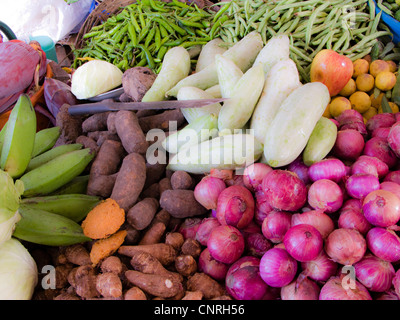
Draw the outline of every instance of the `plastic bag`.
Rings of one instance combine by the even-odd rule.
[[[0,20],[7,24],[14,32],[18,39],[25,41],[29,41],[29,36],[34,36],[45,35],[50,37],[55,43],[65,38],[84,21],[93,6],[94,0],[80,0],[74,3],[68,4],[63,0],[13,0],[2,4],[2,8],[0,11]]]

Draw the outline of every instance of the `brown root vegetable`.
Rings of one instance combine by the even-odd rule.
[[[167,266],[174,262],[177,255],[176,250],[170,245],[163,243],[155,243],[157,244],[145,245],[124,245],[119,248],[118,251],[119,254],[131,257],[138,252],[146,252],[150,254],[160,261],[162,265]]]
[[[84,234],[88,237],[92,239],[103,239],[108,237],[118,231],[124,222],[125,220],[125,213],[123,209],[119,207],[118,203],[114,199],[109,198],[103,201],[102,201],[91,210],[81,224]]]
[[[107,131],[101,131],[96,142],[98,146],[100,146],[105,142],[103,141],[109,140],[116,141],[120,141],[120,140],[119,136],[115,133],[111,133]]]
[[[191,189],[193,186],[194,181],[193,180],[190,174],[184,171],[175,171],[170,178],[171,184],[172,189],[176,190],[177,189]]]
[[[149,226],[155,215],[159,206],[159,202],[154,198],[145,198],[138,202],[131,208],[129,210],[126,216],[127,222],[137,230],[143,230]]]
[[[147,297],[145,293],[138,287],[134,286],[130,288],[124,293],[124,300],[147,300]]]
[[[178,273],[182,275],[183,276],[188,277],[196,273],[197,269],[197,263],[193,256],[189,255],[181,255],[176,258],[175,263],[175,267]]]
[[[169,129],[170,121],[175,122],[177,129],[185,123],[185,119],[180,109],[174,109],[172,110],[167,110],[161,113],[149,116],[139,118],[139,122],[141,129],[142,127],[143,132],[147,132],[151,130],[157,128],[166,131]]]
[[[128,245],[136,245],[140,241],[141,235],[141,231],[138,230],[132,227],[130,224],[126,223],[126,224],[124,227],[124,228],[127,232],[126,238],[125,239],[125,243]]]
[[[160,181],[165,173],[166,164],[160,163],[158,162],[154,164],[150,164],[149,162],[146,162],[146,177],[145,188],[146,188],[155,183]]]
[[[205,299],[212,299],[224,295],[224,289],[222,285],[212,278],[204,273],[199,273],[199,272],[189,277],[186,284],[189,291],[201,291]]]
[[[148,147],[148,143],[144,134],[139,124],[138,119],[136,115],[133,111],[121,110],[116,113],[115,119],[115,124],[117,133],[125,149],[129,153],[134,153],[145,154]]]
[[[110,272],[105,272],[107,273],[102,273],[97,276],[96,279],[96,288],[99,293],[104,297],[109,298],[117,298],[122,296],[122,283],[118,275],[114,273]]]
[[[117,134],[116,128],[115,125],[115,118],[117,113],[115,112],[110,112],[107,119],[107,130],[108,132],[113,134]]]
[[[121,230],[107,238],[96,241],[93,245],[90,252],[90,257],[93,265],[97,265],[101,261],[106,258],[110,256],[120,248],[124,241],[126,234],[126,230]]]
[[[64,265],[59,265],[55,267],[55,281],[56,289],[61,289],[65,287],[68,283],[68,276],[72,269],[73,269],[73,265],[71,264],[62,264]]]
[[[122,208],[127,212],[136,202],[143,189],[146,178],[146,168],[145,161],[143,156],[137,153],[131,153],[124,158],[112,191],[111,198],[115,200],[120,206]]]
[[[171,183],[170,178],[166,177],[159,181],[159,188],[160,196],[161,196],[163,192],[167,190],[171,190],[172,188],[172,187]]]
[[[56,119],[56,126],[60,127],[61,133],[55,145],[56,146],[60,145],[65,144],[75,143],[76,139],[82,134],[82,118],[70,115],[68,110],[70,105],[64,103],[57,114]]]
[[[81,300],[77,295],[67,292],[63,292],[61,293],[55,297],[54,298],[53,300]]]
[[[74,288],[77,295],[85,299],[99,297],[100,295],[96,288],[96,279],[97,275],[93,267],[89,265],[83,265],[85,266],[80,266],[71,271],[69,275],[70,275],[69,281]]]
[[[141,101],[146,92],[150,89],[157,75],[151,69],[144,67],[140,67],[135,67],[127,69],[123,74],[122,79],[122,86],[126,94],[134,101]]]
[[[90,171],[90,176],[101,175],[109,175],[113,174],[117,172],[122,159],[124,155],[124,150],[122,145],[120,142],[112,140],[106,140],[101,146],[95,159],[92,164]]]
[[[100,269],[103,273],[114,273],[118,275],[121,275],[124,269],[124,267],[120,258],[114,255],[113,255],[106,258],[101,262]]]
[[[88,148],[90,149],[96,154],[98,153],[99,147],[96,141],[88,136],[82,135],[76,139],[76,143],[82,144],[84,148]]]
[[[101,113],[97,113],[90,116],[82,122],[82,130],[83,132],[102,131],[107,130],[107,119],[109,112],[105,112]]]
[[[147,229],[139,243],[139,245],[147,245],[159,243],[164,235],[166,230],[166,226],[165,224],[161,222],[156,222],[158,223],[153,224]]]
[[[167,232],[165,239],[165,243],[170,245],[174,247],[178,252],[180,251],[185,239],[184,239],[183,235],[179,232],[169,232],[168,234]]]
[[[182,245],[181,250],[182,254],[192,256],[197,259],[200,255],[202,250],[201,244],[196,240],[192,238],[187,238]]]
[[[99,196],[104,198],[108,198],[110,197],[115,184],[116,179],[118,175],[118,173],[113,173],[115,174],[107,175],[94,175],[89,177],[89,179],[86,192],[88,195]]]
[[[138,252],[133,255],[131,259],[130,263],[134,270],[144,273],[149,274],[156,274],[169,276],[177,281],[182,281],[183,277],[178,273],[167,270],[161,263],[159,260],[149,253],[142,251],[143,252]]]
[[[186,290],[185,295],[182,299],[183,300],[202,300],[203,298],[203,293],[200,291],[187,291]]]
[[[129,270],[124,273],[129,282],[138,287],[149,294],[152,295],[164,298],[170,298],[175,296],[183,292],[183,287],[181,282],[175,280],[167,275],[151,274],[147,274],[133,270]]]
[[[159,200],[160,196],[159,183],[158,182],[151,184],[151,185],[144,189],[140,196],[140,198],[154,198],[158,200]]]
[[[165,190],[160,197],[160,206],[171,214],[171,216],[179,218],[183,218],[201,215],[205,214],[208,210],[204,207],[195,199],[193,190]]]
[[[68,246],[65,249],[65,255],[68,261],[73,264],[78,265],[86,265],[91,264],[91,262],[89,252],[82,244],[76,244]]]

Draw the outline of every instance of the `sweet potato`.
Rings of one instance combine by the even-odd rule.
[[[122,145],[120,142],[112,140],[106,140],[101,146],[95,159],[92,164],[90,172],[90,176],[99,175],[109,175],[113,174],[117,172],[122,159],[124,154],[124,150]]]
[[[113,173],[115,174],[107,175],[94,175],[90,177],[88,182],[87,187],[86,193],[89,195],[98,196],[105,198],[109,198],[111,195],[118,173]]]
[[[100,146],[107,140],[120,141],[120,140],[119,136],[115,133],[112,133],[108,131],[101,131],[99,134],[98,138],[96,141],[97,145]]]
[[[169,265],[174,262],[177,255],[176,250],[170,245],[163,243],[156,243],[158,244],[146,245],[124,245],[119,248],[118,251],[119,254],[131,257],[139,251],[143,251],[149,253],[161,262],[161,264],[165,266]]]
[[[92,239],[103,239],[108,237],[118,231],[125,220],[125,214],[124,210],[120,208],[116,201],[110,198],[102,201],[91,210],[81,224],[83,232],[86,236]]]
[[[157,199],[151,198],[144,198],[144,199],[135,204],[132,208],[130,208],[126,216],[127,222],[132,226],[138,230],[142,230],[148,227],[153,219],[156,213],[159,206]]]
[[[122,80],[122,85],[125,93],[134,101],[141,101],[146,92],[150,89],[157,75],[151,69],[144,67],[134,67],[127,70],[123,73]]]
[[[166,225],[162,222],[158,222],[154,224],[153,224],[147,229],[139,243],[139,245],[147,245],[159,243],[164,235],[164,234],[166,230]]]
[[[171,219],[171,215],[166,211],[167,210],[161,209],[155,216],[151,223],[151,225],[153,225],[160,222],[164,224],[167,228]]]
[[[136,115],[133,111],[121,110],[116,113],[115,119],[115,125],[117,133],[125,149],[129,153],[136,153],[145,154],[148,147],[148,143],[144,134],[139,124],[138,119]]]
[[[176,190],[177,189],[191,189],[193,186],[194,182],[190,174],[184,171],[175,171],[170,178],[172,189]]]
[[[113,255],[106,258],[101,262],[100,268],[103,273],[110,272],[114,273],[118,275],[121,275],[124,270],[124,266],[120,258],[116,256]]]
[[[131,153],[124,158],[112,191],[111,198],[115,200],[126,212],[136,203],[138,198],[142,191],[145,183],[146,177],[146,169],[145,160],[143,156],[137,153]]]
[[[115,125],[115,118],[117,113],[115,112],[110,112],[107,118],[107,130],[108,132],[113,134],[117,134],[117,131]]]
[[[102,113],[97,113],[90,116],[82,122],[82,128],[83,132],[100,131],[107,130],[107,119],[109,112],[106,112]]]
[[[125,244],[128,245],[136,245],[140,241],[141,235],[141,231],[138,230],[132,227],[130,224],[126,223],[126,224],[124,227],[124,228],[127,232],[127,234],[125,240]]]
[[[163,192],[167,190],[171,190],[172,188],[172,187],[171,183],[170,178],[166,177],[159,181],[159,188],[160,196],[161,196]]]
[[[126,230],[121,230],[107,238],[98,240],[94,243],[91,249],[90,254],[91,261],[94,266],[104,259],[110,256],[117,251],[119,247],[123,244],[126,234]]]
[[[167,110],[161,113],[154,115],[139,118],[139,122],[141,129],[142,127],[143,132],[147,132],[153,129],[157,128],[166,131],[169,129],[170,121],[176,121],[176,127],[178,128],[185,123],[185,119],[180,109],[173,109],[171,110]]]
[[[140,196],[140,198],[154,198],[158,200],[159,200],[160,196],[160,194],[159,183],[157,182],[152,184],[151,185],[144,189]]]
[[[167,275],[151,274],[147,274],[133,270],[129,270],[124,273],[129,282],[138,287],[149,294],[160,297],[165,298],[171,298],[177,295],[183,291],[183,287],[181,282],[175,280]]]
[[[154,164],[149,164],[151,163],[146,162],[146,180],[144,189],[155,183],[160,181],[163,177],[165,173],[166,165],[167,164],[160,163],[158,162]]]
[[[203,293],[200,291],[187,291],[186,290],[185,295],[182,299],[183,300],[202,300],[203,296]]]
[[[166,190],[161,194],[160,201],[160,206],[171,214],[171,216],[179,218],[183,218],[201,215],[206,213],[208,211],[195,199],[193,190],[178,190]]]
[[[94,139],[84,135],[80,135],[76,140],[76,143],[83,145],[84,148],[89,148],[96,154],[98,153],[99,147]]]
[[[206,274],[198,272],[188,278],[187,283],[187,290],[192,291],[201,291],[205,299],[212,299],[224,295],[224,289],[221,284],[220,284],[215,280]]]

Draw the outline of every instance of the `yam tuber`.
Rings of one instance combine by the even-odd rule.
[[[101,272],[105,273],[108,272],[114,273],[118,275],[121,275],[124,269],[124,266],[120,258],[116,256],[112,255],[104,259],[101,263],[100,268]]]
[[[202,300],[203,298],[203,293],[200,291],[187,291],[186,290],[185,295],[182,299],[183,300]]]
[[[90,252],[90,257],[93,265],[97,265],[101,261],[106,258],[110,256],[120,248],[124,241],[127,232],[125,230],[121,230],[107,238],[96,241],[93,245]]]
[[[78,265],[86,265],[91,264],[90,256],[88,250],[81,244],[76,244],[68,246],[65,249],[65,255],[68,261],[73,264]]]
[[[137,153],[131,153],[124,158],[112,191],[111,198],[115,200],[119,205],[123,209],[127,212],[136,202],[143,189],[145,183],[146,177],[146,169],[145,160],[143,156]]]
[[[122,86],[126,94],[134,101],[141,101],[146,92],[149,90],[157,76],[151,69],[144,67],[136,67],[130,68],[123,73],[122,80]]]
[[[83,265],[85,266],[80,266],[72,270],[69,275],[69,281],[74,288],[77,295],[84,299],[99,297],[100,295],[96,288],[96,279],[97,275],[93,267],[89,265]]]
[[[82,145],[84,148],[88,148],[90,149],[96,154],[98,153],[99,147],[95,140],[87,136],[83,135],[82,135],[78,137],[75,142]]]
[[[181,255],[176,258],[175,263],[175,268],[179,274],[183,276],[188,277],[194,274],[197,270],[197,263],[193,256],[189,255]]]
[[[148,147],[148,143],[142,129],[139,124],[138,119],[136,115],[133,111],[121,110],[116,113],[115,119],[115,125],[117,133],[125,149],[129,153],[134,153],[145,154]]]
[[[208,210],[204,207],[195,199],[193,190],[166,190],[161,194],[160,201],[160,206],[171,214],[171,216],[179,218],[183,218],[201,215],[205,214]]]
[[[209,276],[204,273],[195,273],[193,276],[189,277],[186,284],[189,291],[201,291],[205,299],[212,299],[224,295],[224,289],[221,284]]]
[[[169,232],[168,234],[167,232],[165,239],[165,243],[168,244],[172,246],[179,252],[185,239],[184,239],[183,235],[179,232]]]
[[[147,274],[133,270],[129,270],[124,273],[129,282],[138,287],[149,294],[160,297],[165,298],[170,298],[175,296],[182,292],[183,292],[183,287],[181,282],[175,280],[167,275],[151,274]]]
[[[196,240],[192,238],[187,238],[182,245],[181,250],[181,251],[184,255],[188,255],[192,256],[197,259],[199,257],[202,250],[201,244]]]
[[[137,230],[142,230],[148,227],[153,219],[156,213],[159,206],[157,199],[151,198],[144,198],[144,199],[135,204],[132,208],[130,208],[126,216],[127,222]]]
[[[172,187],[171,183],[170,178],[166,177],[159,181],[159,188],[160,196],[161,196],[163,192],[167,190],[171,190],[172,188]]]
[[[184,171],[179,171],[174,172],[171,177],[171,183],[172,189],[176,190],[177,189],[190,189],[194,186],[194,182],[190,174]]]
[[[131,257],[139,251],[143,251],[149,253],[161,262],[161,264],[165,266],[169,265],[174,262],[177,255],[176,250],[170,245],[163,243],[155,243],[157,244],[145,245],[126,245],[122,246],[118,249],[118,253],[127,256]]]
[[[141,129],[142,127],[143,132],[147,132],[153,129],[157,128],[166,131],[169,129],[170,121],[176,123],[177,128],[181,127],[185,123],[185,119],[180,109],[173,109],[171,110],[166,110],[161,113],[149,116],[139,118],[139,122]]]
[[[115,118],[117,113],[115,112],[110,112],[107,118],[107,130],[108,132],[113,134],[117,134],[116,128],[115,125]]]
[[[107,273],[102,273],[97,276],[96,279],[96,288],[97,290],[103,297],[108,298],[117,298],[122,296],[122,283],[118,275],[114,273],[110,272],[105,272]]]
[[[118,203],[114,199],[109,198],[103,201],[102,201],[91,210],[81,224],[84,234],[88,237],[92,239],[103,239],[108,237],[118,231],[121,226],[125,220],[125,213],[123,209],[119,207]]]
[[[153,224],[147,229],[139,243],[139,245],[147,245],[159,243],[164,235],[164,234],[166,230],[166,225],[162,222],[158,222],[154,224]]]
[[[107,130],[107,119],[109,112],[106,112],[102,113],[97,113],[90,116],[82,122],[82,128],[83,132],[100,131]]]
[[[139,287],[133,286],[124,293],[124,300],[147,300],[147,297],[145,293]]]

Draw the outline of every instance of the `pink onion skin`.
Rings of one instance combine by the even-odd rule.
[[[364,199],[371,191],[379,190],[380,186],[380,182],[378,178],[374,175],[362,173],[357,173],[359,174],[354,174],[347,178],[345,184],[345,188],[348,195],[353,198],[360,199]]]
[[[389,147],[391,148],[398,158],[400,155],[400,122],[396,122],[391,126],[387,139]]]
[[[388,138],[391,127],[380,127],[382,128],[377,128],[372,132],[371,137],[377,137],[381,138],[386,139]]]
[[[388,165],[389,169],[395,166],[397,162],[398,159],[395,154],[391,149],[388,144],[387,140],[378,137],[374,137],[366,141],[363,153],[365,155],[376,157]]]
[[[208,217],[203,219],[198,228],[196,233],[195,240],[197,240],[201,245],[206,246],[207,244],[208,239],[211,232],[214,228],[221,225],[216,217]]]
[[[254,163],[244,169],[243,176],[243,180],[244,184],[248,189],[252,191],[256,191],[260,186],[264,177],[270,172],[273,170],[269,165],[262,163]]]
[[[328,179],[337,182],[341,181],[346,174],[346,167],[344,163],[340,160],[335,158],[326,158],[311,165],[308,172],[311,181],[316,181],[322,179]]]
[[[391,171],[384,177],[383,181],[389,181],[394,182],[400,184],[400,170],[394,170],[396,171]]]
[[[394,289],[394,291],[399,299],[400,299],[400,269],[398,269],[395,274],[394,279],[393,277],[392,282]]]
[[[301,263],[302,273],[307,276],[311,279],[317,281],[321,281],[325,282],[332,276],[336,274],[338,268],[338,264],[329,258],[323,249],[322,249],[318,256],[313,260]]]
[[[274,210],[270,204],[266,201],[262,202],[258,201],[256,201],[256,205],[255,209],[254,220],[257,224],[261,226],[265,218],[270,212]]]
[[[301,157],[299,157],[296,159],[288,165],[287,169],[292,172],[294,173],[307,185],[310,181],[309,172],[308,174],[309,167],[303,162]]]
[[[376,300],[400,300],[399,297],[394,290],[390,290],[390,291],[385,292],[377,295],[375,299]]]
[[[362,206],[362,201],[359,199],[354,199],[350,198],[345,201],[344,202],[341,208],[341,210],[350,209],[360,210],[361,212]]]
[[[272,207],[279,210],[288,211],[296,211],[302,207],[306,203],[307,197],[307,188],[303,181],[294,173],[287,170],[275,169],[266,176],[264,178],[262,184],[262,188],[267,200]]]
[[[238,185],[234,185],[226,188],[220,193],[218,197],[217,212],[217,218],[221,225],[231,225],[240,229],[245,227],[253,220],[255,207],[255,202],[252,194],[247,188]]]
[[[300,224],[291,227],[285,234],[283,242],[288,253],[296,260],[300,262],[310,261],[315,259],[321,251],[323,247],[323,240],[321,235],[317,229],[311,225],[305,224]]]
[[[344,200],[344,196],[343,192],[341,188],[338,184],[331,180],[327,179],[322,179],[314,182],[310,185],[308,192],[308,202],[311,207],[316,210],[318,209],[323,211],[327,213],[332,213],[337,211],[342,205]]]
[[[349,208],[345,208],[347,209],[340,210],[340,214],[338,220],[338,228],[354,229],[358,231],[364,236],[366,235],[368,231],[372,228],[372,226],[365,217],[361,209]]]
[[[341,277],[331,277],[323,286],[320,291],[319,300],[373,300],[369,292],[361,283],[356,280],[354,281],[355,289],[349,288],[343,285]]]
[[[281,288],[281,300],[319,300],[320,289],[316,282],[300,274],[294,281],[287,285]]]
[[[366,124],[366,128],[371,135],[377,128],[381,128],[390,127],[396,122],[396,120],[393,114],[389,113],[383,113],[375,115],[369,119],[368,120]]]
[[[330,217],[321,210],[313,210],[302,213],[293,214],[291,218],[291,225],[293,226],[301,224],[306,224],[310,225],[314,227],[318,230],[324,240],[333,230],[334,230],[335,226],[333,221],[331,217]]]
[[[216,260],[212,257],[208,248],[205,248],[200,254],[198,262],[198,268],[200,272],[203,272],[208,275],[214,279],[218,281],[223,281],[225,278],[229,269],[230,265],[220,262]]]
[[[400,200],[400,185],[397,183],[389,181],[382,181],[380,185],[380,189],[389,191],[396,195]]]
[[[261,259],[259,267],[260,271],[260,275],[266,284],[272,287],[279,288],[289,284],[294,278],[296,274],[298,265],[297,261],[292,257],[289,254],[285,249],[279,248],[274,247],[266,252]]]
[[[217,200],[220,193],[226,188],[226,184],[222,179],[209,176],[205,176],[196,186],[194,189],[194,196],[197,201],[208,210],[215,209],[217,208]]]
[[[245,251],[248,255],[253,256],[260,258],[270,249],[272,248],[272,243],[267,239],[266,239],[262,233],[258,233],[254,232],[252,233],[246,233],[244,234],[245,240]]]
[[[221,263],[231,264],[241,257],[244,251],[245,247],[245,242],[243,236],[238,229],[232,226],[228,225],[222,225],[215,228],[211,233],[207,242],[207,246],[210,251],[211,256],[218,261],[223,262]]]
[[[325,242],[325,251],[328,256],[334,261],[340,264],[345,265],[352,265],[361,260],[365,253],[367,248],[366,240],[364,238],[361,233],[354,229],[348,229],[340,228],[334,230],[328,237]]]
[[[366,238],[368,249],[376,256],[386,261],[393,262],[397,262],[400,258],[400,239],[394,231],[387,229],[378,227],[374,227],[367,233]]]
[[[361,133],[356,130],[352,129],[347,129],[343,130],[338,130],[337,137],[335,143],[332,149],[333,154],[337,157],[342,160],[351,160],[355,161],[362,153],[365,143],[364,138]]]
[[[368,290],[375,292],[384,292],[389,290],[392,284],[392,280],[395,274],[395,270],[393,266],[390,262],[383,260],[371,254],[369,254],[364,256],[361,260],[354,265],[356,277]]]
[[[291,213],[284,211],[272,210],[266,217],[263,221],[262,226],[262,233],[266,239],[270,240],[273,243],[278,243],[282,242],[286,232],[290,229],[292,216]]]
[[[370,174],[377,176],[379,179],[385,177],[389,172],[389,168],[387,164],[381,160],[376,157],[364,155],[361,155],[351,166],[351,174],[357,174],[361,173]]]
[[[233,264],[232,264],[227,273],[225,281],[225,286],[229,295],[230,295],[236,300],[261,300],[266,294],[269,286],[261,279],[259,268],[260,259],[244,256]]]
[[[202,221],[202,219],[197,217],[192,217],[190,218],[186,218],[180,226],[179,225],[178,232],[179,232],[183,235],[184,239],[189,239],[187,238],[195,239],[197,231]]]
[[[393,225],[397,223],[400,219],[400,199],[393,193],[386,190],[381,189],[370,192],[364,199],[363,202],[362,210],[366,219],[373,225],[379,227],[388,227]]]

